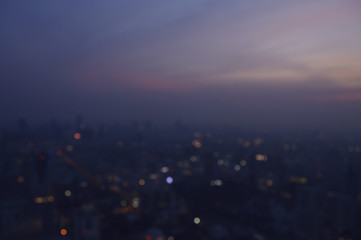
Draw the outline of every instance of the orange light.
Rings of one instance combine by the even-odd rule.
[[[74,135],[74,139],[79,140],[81,138],[81,134],[79,133],[75,133]]]
[[[66,150],[69,152],[73,151],[74,149],[75,148],[71,145],[67,145],[69,146],[66,146]]]
[[[62,156],[63,152],[61,150],[57,150],[56,153],[57,156]]]
[[[50,202],[54,202],[54,196],[51,195],[47,197],[47,201]]]
[[[17,180],[19,183],[23,183],[24,182],[24,178],[21,176],[20,175],[17,179]]]
[[[63,236],[67,235],[67,230],[63,228],[63,229],[60,230],[60,234]]]
[[[196,139],[192,141],[192,145],[197,148],[201,148],[202,144],[200,140],[198,139]]]
[[[268,186],[272,186],[273,184],[273,180],[269,179],[266,181],[266,185]]]
[[[37,203],[40,204],[44,202],[44,199],[41,197],[37,197],[33,200]]]
[[[139,181],[139,185],[144,186],[145,184],[145,180],[144,179],[140,179]]]
[[[146,235],[145,238],[145,240],[152,240],[152,237],[150,235]]]

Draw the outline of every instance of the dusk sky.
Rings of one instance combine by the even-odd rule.
[[[166,122],[181,119],[186,123],[229,123],[247,126],[357,128],[361,121],[361,1],[357,0],[258,0],[181,0],[77,1],[64,0],[60,1],[0,1],[0,94],[1,124],[11,124],[21,117],[27,118],[31,123],[46,122],[52,119],[72,121],[77,113],[82,114],[88,122],[126,122],[133,119]]]

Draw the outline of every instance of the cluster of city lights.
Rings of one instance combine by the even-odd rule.
[[[213,186],[218,186],[219,187],[223,185],[223,181],[219,179],[215,179],[217,180],[211,180],[210,185]]]
[[[41,197],[36,197],[34,198],[34,202],[38,204],[49,203],[54,202],[54,200],[55,200],[53,195],[49,195],[51,196]]]
[[[257,154],[255,157],[256,160],[259,161],[267,161],[268,159],[269,158],[265,155],[261,154]]]
[[[201,148],[202,146],[201,140],[197,139],[195,139],[192,141],[192,145],[196,148]]]
[[[306,184],[308,181],[309,180],[305,177],[300,177],[290,176],[289,181],[293,183],[302,184]]]

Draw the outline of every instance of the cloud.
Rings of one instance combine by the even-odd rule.
[[[2,80],[0,89],[2,106],[14,118],[23,114],[46,117],[68,116],[83,111],[94,119],[112,119],[153,118],[157,120],[172,120],[180,116],[191,122],[225,122],[273,125],[322,125],[323,120],[334,126],[361,118],[353,113],[360,108],[351,104],[359,101],[359,92],[347,92],[361,86],[361,71],[360,46],[361,32],[359,25],[361,18],[359,14],[360,4],[352,0],[294,1],[277,0],[273,1],[195,1],[191,0],[172,2],[163,0],[145,1],[110,1],[100,5],[95,1],[83,1],[75,3],[68,1],[52,3],[45,1],[34,3],[25,2],[21,4],[9,3],[0,10],[0,49],[3,53],[0,57]]]

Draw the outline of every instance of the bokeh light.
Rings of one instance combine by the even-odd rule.
[[[79,133],[75,133],[74,135],[74,139],[79,140],[81,138],[81,134]]]
[[[65,228],[62,228],[60,231],[60,233],[62,236],[66,236],[68,232]]]
[[[170,176],[169,175],[166,179],[166,181],[168,184],[172,184],[173,182],[173,178]]]

